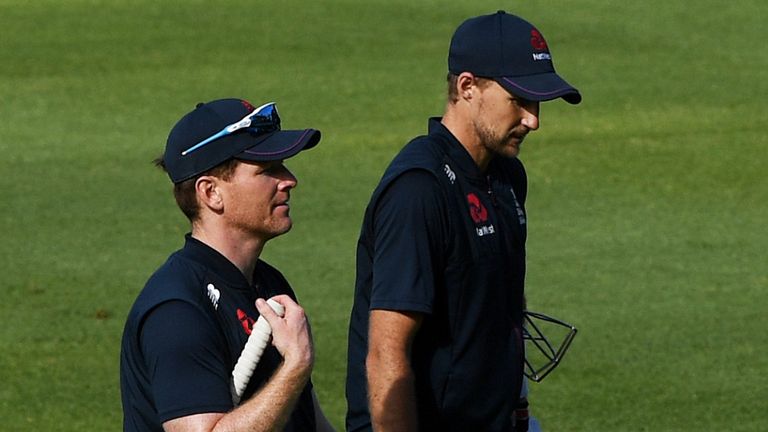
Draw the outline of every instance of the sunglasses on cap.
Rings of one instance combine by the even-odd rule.
[[[280,119],[276,107],[276,103],[270,102],[259,107],[238,121],[227,126],[215,134],[203,140],[182,152],[181,155],[184,156],[218,139],[226,136],[243,129],[254,135],[278,131],[280,130]]]

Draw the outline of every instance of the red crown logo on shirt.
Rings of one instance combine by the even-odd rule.
[[[255,321],[254,319],[248,316],[245,312],[238,308],[236,312],[237,312],[237,317],[241,324],[246,334],[250,336],[253,325]]]
[[[479,199],[476,194],[472,193],[467,195],[467,200],[469,205],[470,215],[473,221],[477,224],[485,222],[488,220],[488,214],[487,210]]]

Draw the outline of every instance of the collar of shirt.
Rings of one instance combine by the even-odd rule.
[[[205,267],[222,279],[231,287],[237,289],[249,290],[250,286],[247,280],[240,270],[230,261],[224,256],[214,249],[199,240],[194,238],[189,233],[185,235],[185,243],[184,247],[180,252],[181,255]]]
[[[428,128],[429,135],[440,137],[446,144],[447,154],[454,164],[451,168],[457,168],[466,176],[471,179],[485,181],[486,175],[482,173],[472,157],[466,149],[461,143],[441,122],[442,117],[433,117],[429,119]]]

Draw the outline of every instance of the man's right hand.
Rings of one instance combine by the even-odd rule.
[[[300,306],[287,295],[279,295],[271,298],[279,303],[286,309],[283,318],[276,314],[264,299],[257,299],[256,306],[260,314],[265,318],[272,328],[272,343],[284,359],[284,367],[304,371],[309,378],[314,362],[314,350],[310,327],[304,311]]]

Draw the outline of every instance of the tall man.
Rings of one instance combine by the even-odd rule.
[[[224,99],[200,105],[182,118],[171,130],[163,157],[157,161],[167,172],[174,185],[174,195],[179,206],[192,224],[183,248],[171,255],[149,280],[131,310],[124,331],[121,356],[121,384],[125,431],[265,431],[282,430],[297,431],[330,430],[330,426],[319,408],[310,380],[314,358],[310,329],[303,310],[296,302],[294,292],[278,270],[258,259],[267,241],[290,230],[289,195],[298,182],[282,161],[319,143],[320,132],[313,129],[282,131],[275,104],[266,104],[256,109],[246,100]],[[243,395],[239,406],[235,406],[231,392],[231,374],[258,316],[263,315],[272,327],[274,345],[266,349]],[[284,306],[286,314],[281,319],[263,300],[271,297]]]
[[[510,431],[512,413],[520,397],[523,357],[521,332],[524,294],[527,178],[522,164],[517,158],[524,137],[539,127],[539,102],[559,98],[574,104],[582,100],[579,92],[555,73],[546,40],[531,23],[501,11],[494,14],[472,18],[460,25],[452,38],[449,54],[448,101],[443,118],[429,119],[429,134],[412,140],[396,157],[386,171],[367,208],[358,245],[356,289],[349,334],[347,394],[348,403],[347,424],[348,430],[413,431]]]

